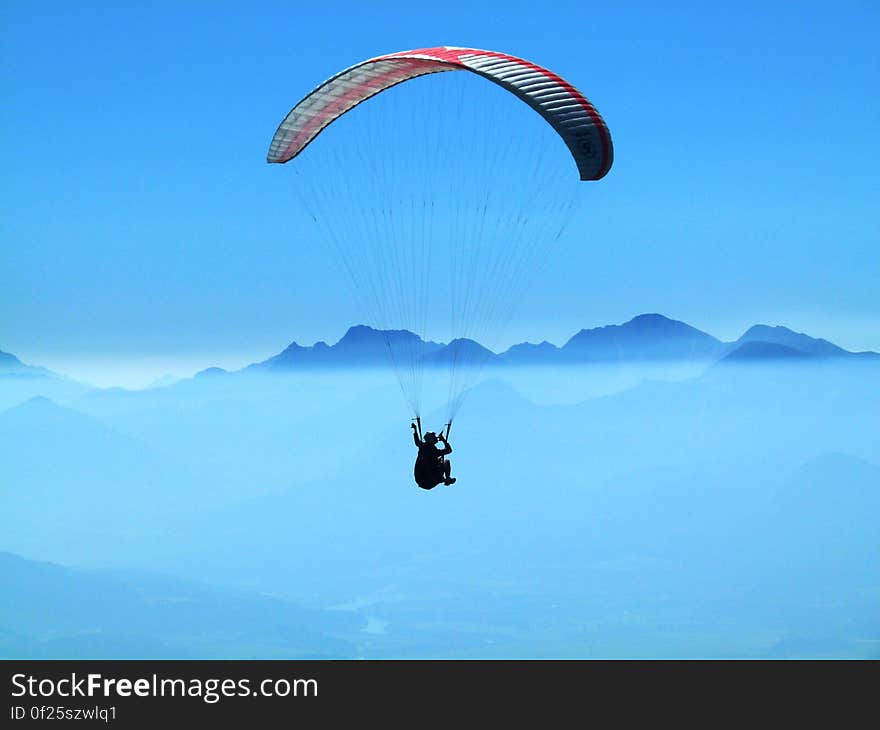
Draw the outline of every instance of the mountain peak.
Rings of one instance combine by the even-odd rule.
[[[214,377],[228,374],[228,371],[222,368],[215,366],[213,366],[202,370],[196,373],[193,377],[195,378]]]
[[[759,336],[763,336],[768,333],[776,333],[784,335],[788,335],[797,334],[793,330],[781,325],[772,326],[763,324],[755,324],[750,327],[742,336],[740,339],[754,339]]]
[[[408,330],[380,330],[360,323],[349,328],[345,334],[333,347],[337,348],[360,347],[372,347],[379,346],[384,348],[397,342],[418,343],[423,341],[419,336]]]
[[[651,331],[675,333],[677,332],[681,333],[686,332],[690,333],[697,332],[704,335],[709,336],[693,327],[681,321],[672,319],[663,315],[656,313],[644,313],[634,317],[619,327],[647,331]]]
[[[683,324],[658,313],[644,313],[636,316],[623,325],[639,325],[656,326],[668,323],[672,323]]]
[[[331,346],[320,340],[311,346],[303,346],[293,342],[282,352],[262,362],[248,367],[279,369],[302,367],[306,368],[378,366],[388,365],[389,349],[393,352],[399,349],[409,357],[415,352],[425,355],[440,349],[442,345],[428,341],[407,330],[380,330],[361,323],[350,327],[340,339]]]
[[[350,326],[339,342],[347,340],[355,340],[373,338],[379,336],[383,336],[381,331],[367,325],[361,324]]]
[[[496,354],[476,341],[466,338],[458,338],[453,340],[447,345],[431,353],[425,358],[427,362],[438,364],[442,362],[456,362],[463,366],[473,366],[492,361],[498,358]]]
[[[507,364],[518,365],[555,363],[559,355],[559,348],[544,339],[539,343],[524,342],[512,345],[499,356]]]
[[[708,334],[677,320],[673,320],[657,313],[644,313],[620,325],[608,325],[591,329],[583,329],[571,338],[562,348],[568,357],[580,360],[654,360],[707,358],[717,354],[721,347],[720,341]]]
[[[847,354],[847,351],[821,338],[814,338],[802,333],[796,332],[784,326],[770,326],[762,324],[756,324],[751,327],[737,340],[737,344],[756,341],[775,344],[791,348],[810,355],[827,356],[838,356]]]

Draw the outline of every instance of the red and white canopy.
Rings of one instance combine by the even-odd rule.
[[[437,47],[388,54],[364,61],[341,72],[319,86],[294,107],[280,125],[271,143],[267,159],[271,163],[284,163],[294,158],[328,125],[363,101],[395,85],[420,76],[440,72],[464,70],[483,76],[514,94],[538,112],[555,130],[568,146],[583,180],[599,180],[609,171],[613,160],[613,147],[607,125],[592,104],[573,86],[551,71],[523,59],[497,52],[469,48]]]

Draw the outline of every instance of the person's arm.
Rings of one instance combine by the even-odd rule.
[[[440,455],[443,456],[450,454],[452,452],[452,448],[446,440],[442,434],[437,438],[443,443],[444,447],[440,452]]]
[[[421,447],[422,443],[419,438],[417,432],[417,428],[415,423],[411,424],[413,432],[413,437],[415,445],[417,448]]]

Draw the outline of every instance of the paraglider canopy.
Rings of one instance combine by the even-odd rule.
[[[429,74],[452,71],[469,71],[484,77],[511,92],[542,115],[566,143],[576,164],[582,180],[599,180],[608,173],[613,160],[613,148],[606,124],[594,107],[578,90],[552,71],[517,57],[492,51],[445,46],[392,53],[364,61],[341,72],[319,86],[294,107],[280,125],[271,143],[267,159],[271,163],[284,163],[294,158],[330,123],[370,97],[405,81]]]

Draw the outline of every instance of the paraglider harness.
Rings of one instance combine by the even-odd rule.
[[[453,450],[446,441],[451,427],[451,422],[445,425],[445,432],[441,431],[439,437],[431,431],[422,435],[420,417],[412,420],[411,426],[414,440],[419,452],[415,464],[413,474],[416,482],[421,489],[429,490],[442,483],[448,486],[456,482],[450,475],[450,464],[444,457]],[[445,447],[441,450],[436,448],[437,442],[442,440]]]
[[[422,432],[421,421],[419,415],[411,421],[416,425],[416,429],[419,441],[423,442],[424,440]],[[443,441],[448,441],[449,433],[451,429],[451,421],[445,424],[445,432],[441,430],[440,434],[443,434]],[[441,455],[439,458],[439,463],[446,463],[445,455]]]

